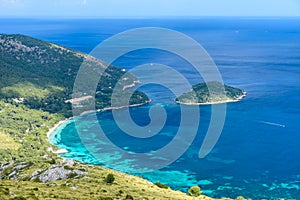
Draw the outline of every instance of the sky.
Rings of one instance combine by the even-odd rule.
[[[300,0],[0,0],[0,17],[77,17],[81,18],[97,17],[95,18],[108,17],[118,18],[127,17],[172,17],[181,16],[186,17],[209,16],[300,16]]]

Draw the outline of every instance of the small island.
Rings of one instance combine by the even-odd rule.
[[[175,102],[179,104],[190,105],[201,105],[216,104],[232,102],[236,102],[240,100],[244,97],[246,96],[246,92],[238,88],[233,87],[229,86],[217,81],[212,81],[210,82],[204,83],[200,83],[193,86],[192,87],[189,92],[183,94],[175,99]]]

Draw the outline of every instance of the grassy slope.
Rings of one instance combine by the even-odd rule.
[[[21,147],[13,150],[11,148],[7,149],[0,149],[0,162],[19,161],[26,161],[43,162],[51,160],[54,155],[47,151],[49,144],[45,135],[49,128],[55,125],[59,120],[63,119],[63,115],[52,114],[38,110],[30,109],[25,106],[20,104],[13,105],[2,101],[0,101],[0,132],[6,136],[14,140],[13,142]]]
[[[4,134],[0,132],[0,149],[4,149],[15,150],[19,149],[21,145],[19,143],[15,142],[13,138],[6,134]]]
[[[203,195],[197,198],[190,197],[182,192],[159,188],[155,185],[143,179],[103,168],[90,166],[82,166],[86,168],[89,173],[85,178],[74,179],[66,181],[62,180],[48,183],[39,183],[27,181],[22,182],[8,181],[0,181],[0,192],[9,189],[9,195],[0,195],[4,199],[9,198],[12,194],[28,198],[36,197],[39,199],[55,198],[60,199],[100,199],[104,197],[117,198],[124,198],[125,200],[126,195],[130,195],[135,199],[159,199],[157,200],[166,199],[212,199]],[[116,179],[113,184],[106,184],[104,181],[104,177],[109,173],[113,173]],[[81,167],[81,164],[77,165]]]
[[[0,195],[2,199],[8,199],[13,195],[25,197],[25,198],[50,199],[56,198],[57,199],[97,199],[106,198],[108,199],[121,198],[125,199],[127,195],[131,195],[135,199],[158,199],[156,200],[169,199],[175,200],[180,199],[203,199],[210,200],[211,198],[205,196],[195,197],[188,196],[182,192],[159,188],[147,181],[137,177],[131,176],[106,169],[96,168],[89,167],[90,176],[86,178],[76,179],[65,181],[59,181],[48,183],[38,183],[26,181],[22,182],[8,181],[0,181]],[[112,184],[106,184],[103,179],[110,172],[115,173],[116,181]],[[4,192],[8,189],[8,192]],[[8,193],[10,195],[4,195]]]

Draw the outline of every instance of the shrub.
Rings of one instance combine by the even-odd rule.
[[[109,184],[112,184],[113,183],[115,179],[114,175],[110,173],[110,175],[109,173],[105,179],[105,182]]]
[[[29,194],[29,195],[34,196],[35,196],[35,194],[32,190]]]
[[[86,171],[86,169],[82,168],[77,169],[84,172]]]
[[[188,193],[192,196],[196,197],[200,196],[202,192],[201,191],[200,187],[198,186],[193,186],[189,188]]]
[[[34,179],[33,182],[41,183],[40,182],[42,181],[38,178]]]
[[[29,176],[24,177],[22,180],[25,181],[30,181],[31,177]]]
[[[70,172],[67,176],[68,179],[71,179],[76,177],[77,175],[78,177],[78,174],[73,172],[71,174]]]
[[[74,170],[74,167],[73,167],[66,165],[64,166],[63,166],[65,170]]]
[[[168,189],[168,186],[159,182],[157,182],[154,184],[160,188]]]
[[[100,200],[113,200],[113,198],[109,197],[100,197]]]
[[[10,198],[10,200],[26,200],[26,198],[21,196],[17,196],[17,197]]]
[[[1,195],[1,194],[8,195],[9,195],[9,188],[0,188],[0,197]]]
[[[134,199],[131,195],[127,194],[125,198],[125,200],[134,200]]]

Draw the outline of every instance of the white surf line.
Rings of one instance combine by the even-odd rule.
[[[286,126],[285,125],[276,123],[264,121],[258,121],[258,122],[266,124],[280,127],[285,128]]]

